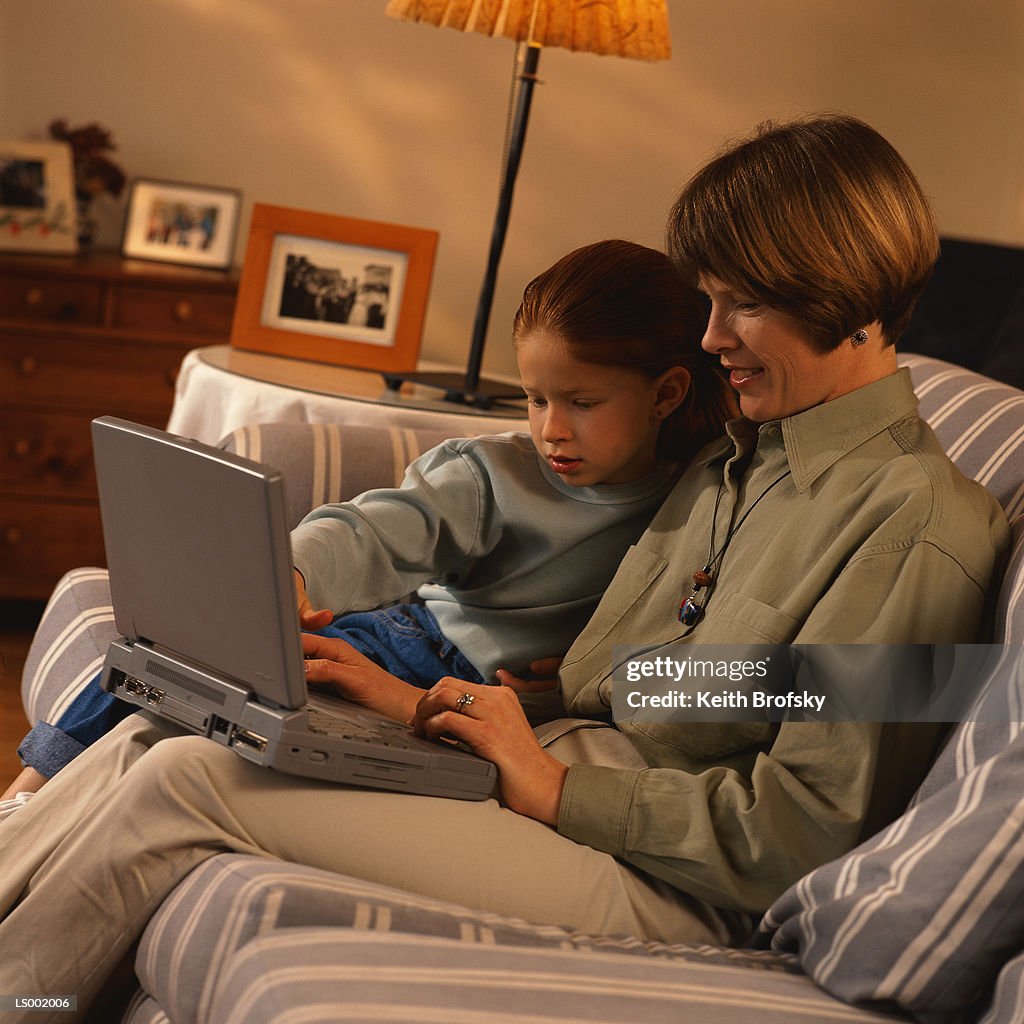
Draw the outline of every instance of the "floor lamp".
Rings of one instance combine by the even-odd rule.
[[[391,17],[510,38],[522,45],[524,56],[517,63],[513,83],[512,112],[505,145],[505,157],[486,270],[478,302],[466,373],[385,373],[388,388],[398,389],[405,380],[442,389],[446,400],[488,407],[497,399],[523,397],[520,388],[482,379],[480,374],[495,285],[510,214],[514,188],[525,137],[541,47],[547,46],[647,60],[668,59],[671,53],[666,0],[389,0],[386,14]]]

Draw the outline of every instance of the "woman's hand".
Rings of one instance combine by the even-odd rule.
[[[559,656],[533,660],[530,664],[531,679],[524,679],[516,676],[504,669],[498,669],[496,675],[501,685],[509,687],[519,693],[533,693],[544,692],[555,689],[558,684],[557,673],[563,659]]]
[[[416,708],[413,724],[417,733],[432,739],[453,737],[465,743],[478,755],[494,763],[500,770],[499,786],[504,803],[512,810],[551,825],[557,824],[561,796],[568,768],[543,750],[527,720],[515,692],[511,687],[478,685],[446,676],[422,696]]]
[[[397,678],[358,652],[343,640],[304,633],[301,638],[305,658],[306,677],[309,682],[333,687],[339,695],[401,722],[408,723],[414,716],[417,703],[423,691]]]
[[[329,609],[314,609],[306,593],[304,579],[301,573],[295,568],[294,577],[300,626],[305,630],[319,630],[329,625],[334,618],[333,612]]]

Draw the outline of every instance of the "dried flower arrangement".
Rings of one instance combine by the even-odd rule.
[[[89,215],[90,205],[97,196],[106,193],[115,198],[120,196],[126,182],[126,176],[120,167],[106,155],[117,148],[109,130],[96,123],[70,128],[66,119],[55,119],[49,126],[49,134],[53,139],[68,143],[71,149],[75,187],[79,211],[79,241],[84,244],[90,244],[95,228],[95,223]]]
[[[117,150],[110,131],[95,123],[69,129],[66,119],[56,119],[49,126],[49,134],[54,139],[68,143],[71,147],[76,190],[81,197],[94,197],[105,192],[116,198],[120,196],[126,181],[125,175],[119,166],[104,154]]]

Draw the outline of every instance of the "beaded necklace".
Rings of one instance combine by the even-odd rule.
[[[692,592],[679,604],[678,619],[685,627],[692,628],[702,619],[728,546],[734,536],[757,505],[774,487],[791,474],[791,470],[787,470],[766,487],[734,525],[733,520],[737,511],[734,506],[731,514],[728,532],[717,552],[715,550],[715,542],[718,514],[724,487],[724,478],[719,484],[715,502],[707,562],[702,569],[692,573]],[[707,591],[701,596],[701,590]]]

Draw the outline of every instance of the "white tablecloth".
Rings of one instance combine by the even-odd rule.
[[[525,417],[464,410],[445,402],[425,399],[408,400],[387,391],[379,374],[360,374],[360,390],[365,390],[368,397],[355,397],[277,384],[223,368],[228,355],[223,345],[210,349],[195,349],[185,356],[177,379],[175,399],[167,430],[214,445],[237,428],[256,422],[325,422],[443,429],[454,437],[528,429]],[[242,360],[247,367],[259,365],[259,358],[245,353]],[[376,395],[375,380],[380,382],[380,395]]]

